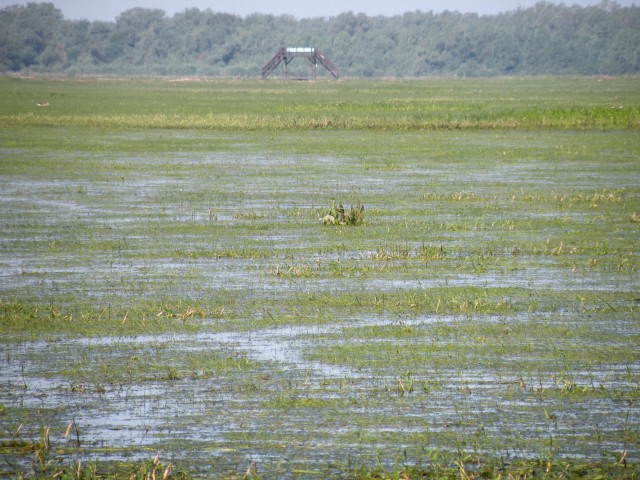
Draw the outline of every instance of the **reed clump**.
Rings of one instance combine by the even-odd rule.
[[[350,206],[349,210],[346,210],[342,203],[337,203],[335,199],[333,199],[331,209],[322,215],[322,222],[326,225],[351,225],[355,226],[363,224],[365,207],[359,202]]]

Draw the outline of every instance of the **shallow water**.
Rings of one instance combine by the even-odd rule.
[[[349,329],[392,325],[387,318],[360,318],[349,323],[276,327],[241,333],[229,332],[124,337],[62,338],[12,344],[0,375],[0,404],[47,412],[48,422],[75,421],[81,433],[81,444],[93,459],[117,458],[126,450],[134,458],[144,458],[145,448],[161,445],[165,456],[179,458],[184,447],[195,464],[206,461],[218,448],[225,459],[246,451],[247,458],[258,458],[271,468],[284,457],[294,464],[322,463],[344,457],[344,451],[364,462],[371,451],[387,447],[384,438],[393,438],[394,452],[409,449],[419,458],[415,439],[460,436],[469,428],[482,430],[481,438],[494,438],[485,449],[508,456],[536,456],[530,444],[542,446],[550,435],[555,437],[561,454],[591,456],[619,449],[618,432],[637,424],[640,417],[635,407],[622,408],[615,397],[538,399],[532,392],[533,388],[555,390],[560,380],[540,374],[525,378],[527,383],[539,382],[506,396],[507,387],[520,381],[509,371],[498,373],[471,365],[467,371],[415,372],[410,380],[416,383],[415,391],[400,396],[396,386],[404,374],[375,372],[307,359],[307,351],[337,344],[357,344],[346,335],[341,341],[330,336]],[[202,370],[180,371],[178,380],[166,381],[161,369],[146,381],[118,381],[96,385],[91,380],[72,385],[63,373],[55,373],[64,365],[84,364],[88,372],[105,364],[129,363],[132,353],[141,358],[175,358],[210,351],[245,357],[257,364],[249,371],[208,375]],[[636,389],[640,361],[623,366],[612,365],[571,372],[571,382],[613,392]],[[436,323],[461,321],[458,316],[404,320],[401,326],[415,328]],[[286,399],[328,400],[326,408],[286,408]],[[285,397],[280,420],[271,416],[277,412],[261,406],[265,399]],[[421,392],[420,382],[437,381],[436,389]],[[522,445],[504,443],[500,440],[517,435]],[[545,420],[541,408],[554,412],[554,421]],[[505,317],[489,317],[475,321],[505,322]],[[70,443],[59,436],[53,442]],[[201,441],[209,446],[198,452]],[[334,399],[341,408],[330,407]],[[366,342],[375,348],[375,338]]]
[[[201,317],[194,332],[112,336],[47,334],[33,341],[15,333],[0,342],[0,403],[9,414],[0,415],[0,440],[37,439],[41,427],[52,427],[52,443],[66,462],[150,458],[160,449],[164,460],[187,466],[195,473],[244,471],[253,458],[268,477],[294,476],[293,470],[345,471],[346,465],[425,461],[431,449],[460,450],[507,457],[552,455],[595,459],[626,450],[628,460],[638,460],[640,359],[632,350],[637,343],[638,237],[632,214],[638,205],[639,170],[627,152],[615,151],[604,166],[581,147],[584,137],[554,131],[538,139],[526,134],[405,135],[420,154],[394,153],[392,136],[378,157],[260,152],[259,141],[232,134],[237,150],[128,155],[120,152],[45,152],[0,148],[0,162],[35,161],[37,166],[0,175],[0,295],[3,299],[36,300],[42,303],[92,301],[101,306],[142,299],[193,300],[219,299],[230,313],[221,319]],[[321,226],[319,219],[335,197],[344,203],[362,201],[366,206],[365,226],[351,228]],[[455,153],[459,141],[495,149],[495,157],[464,158]],[[314,294],[337,298],[312,314],[297,313]],[[409,306],[403,294],[438,298],[428,312]],[[216,141],[217,133],[161,132],[203,143]],[[489,313],[473,309],[473,301],[486,299],[486,306],[514,301],[514,307]],[[133,132],[100,137],[106,146],[121,136],[142,141],[154,134]],[[595,207],[586,197],[604,189],[616,194]],[[450,303],[460,302],[460,314],[437,310],[449,291]],[[434,141],[455,156],[442,162],[434,155]],[[78,427],[80,443],[63,435],[72,419]],[[518,146],[527,158],[503,158],[501,151]],[[432,247],[442,255],[420,259],[421,247]],[[556,145],[574,146],[580,155],[563,153]],[[473,330],[484,324],[504,326],[503,330]],[[380,307],[357,304],[373,297]],[[526,335],[509,331],[530,324]],[[15,460],[29,466],[32,458],[25,455]],[[388,361],[380,360],[377,351],[390,352]],[[560,206],[557,195],[574,199]],[[339,304],[346,295],[354,299],[350,305]],[[271,311],[278,320],[265,327]]]

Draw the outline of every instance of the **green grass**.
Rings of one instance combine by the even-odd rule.
[[[170,462],[175,476],[241,478],[254,458],[261,478],[634,478],[638,476],[639,327],[638,270],[640,263],[640,156],[638,78],[572,78],[391,80],[302,83],[213,80],[179,82],[162,79],[0,79],[0,333],[0,425],[1,475],[72,478],[142,478],[154,471],[160,478]],[[322,223],[333,201],[366,206],[357,226]],[[64,434],[73,418],[79,441]]]
[[[637,103],[638,79],[634,77],[606,78],[541,78],[463,79],[440,79],[405,81],[358,81],[299,83],[272,81],[233,81],[227,80],[173,81],[150,79],[92,79],[62,80],[7,78],[2,79],[0,102],[4,107],[0,120],[0,125],[9,126],[28,125],[142,129],[163,128],[223,130],[371,130],[386,131],[453,129],[637,129],[640,125],[640,110]],[[49,107],[37,107],[38,102],[49,102]]]

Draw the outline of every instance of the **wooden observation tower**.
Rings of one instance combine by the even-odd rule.
[[[281,47],[274,56],[262,69],[262,77],[265,78],[275,71],[278,66],[282,66],[282,74],[284,78],[288,78],[288,65],[295,57],[304,57],[311,63],[312,71],[312,78],[316,79],[317,75],[318,64],[327,69],[334,78],[338,80],[339,74],[337,68],[325,55],[316,48],[308,47],[296,47],[290,48]]]

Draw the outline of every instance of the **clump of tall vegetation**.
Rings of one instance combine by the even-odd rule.
[[[331,209],[322,216],[322,222],[326,225],[351,225],[355,226],[363,224],[365,207],[359,202],[355,205],[350,206],[349,210],[346,210],[342,203],[337,203],[335,199],[333,199]]]

